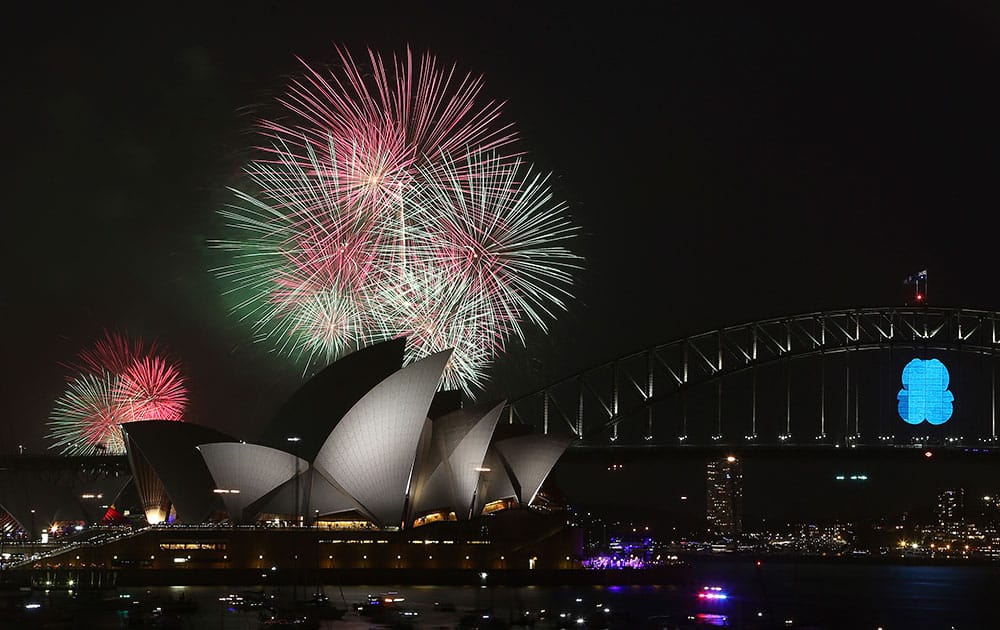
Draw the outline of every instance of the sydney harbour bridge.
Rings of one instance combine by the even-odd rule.
[[[658,448],[679,449],[694,447],[789,449],[881,449],[935,447],[954,451],[998,452],[997,373],[1000,360],[1000,313],[980,310],[920,306],[852,309],[811,313],[750,322],[677,339],[607,362],[511,401],[505,411],[507,421],[527,423],[542,433],[572,437],[576,449]],[[946,397],[947,417],[903,419],[900,404],[904,368],[915,360],[940,362],[946,371],[934,395]]]
[[[665,449],[675,455],[719,449],[770,452],[841,452],[934,447],[936,452],[1000,454],[997,372],[1000,367],[1000,312],[922,306],[871,308],[818,312],[756,321],[687,336],[609,361],[509,402],[501,417],[508,422],[528,424],[538,432],[572,438],[570,452],[642,450],[652,452]],[[904,367],[915,360],[938,360],[947,368],[950,416],[938,425],[919,418],[902,419],[898,405]],[[84,469],[125,472],[128,465],[125,456],[53,457],[14,457],[2,458],[0,468]]]

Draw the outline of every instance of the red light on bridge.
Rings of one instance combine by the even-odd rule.
[[[924,298],[923,294],[917,293],[915,297],[918,302],[922,302]]]
[[[930,451],[925,451],[924,453],[924,457],[928,459],[932,458],[933,457],[933,453]]]

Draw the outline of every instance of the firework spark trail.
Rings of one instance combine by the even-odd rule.
[[[420,252],[465,281],[476,298],[487,302],[495,320],[509,322],[523,342],[523,333],[519,322],[526,319],[546,331],[546,319],[555,317],[554,309],[564,309],[564,300],[569,298],[573,271],[579,269],[581,259],[564,246],[578,231],[568,220],[564,203],[554,201],[546,177],[522,168],[520,161],[495,167],[498,162],[477,152],[469,152],[464,167],[449,159],[444,160],[443,167],[421,173],[424,185],[415,191],[412,200],[415,214],[426,213],[429,219],[414,223],[425,228],[411,238],[411,250]]]
[[[183,377],[175,364],[163,356],[155,344],[146,345],[139,339],[132,339],[117,333],[107,333],[92,346],[80,352],[77,363],[69,366],[77,373],[69,378],[66,391],[56,400],[48,424],[52,448],[69,455],[121,454],[126,451],[119,424],[139,420],[181,420],[187,404],[187,391]]]
[[[172,420],[181,420],[187,404],[187,392],[183,378],[176,367],[160,357],[152,356],[137,357],[130,367],[119,376],[117,388],[115,394],[125,407],[129,409],[130,420],[149,419]]]
[[[509,332],[504,322],[496,319],[493,312],[483,302],[473,299],[475,295],[460,277],[453,276],[440,268],[409,264],[399,275],[390,275],[391,283],[381,289],[385,294],[382,304],[391,311],[381,320],[389,326],[381,331],[385,339],[405,336],[407,340],[404,361],[410,363],[434,353],[448,349],[454,350],[444,370],[442,385],[448,389],[460,389],[472,397],[475,389],[483,385],[485,371],[503,348]]]
[[[123,335],[105,331],[104,337],[96,341],[91,348],[85,349],[78,354],[78,363],[67,365],[71,369],[100,373],[106,371],[116,374],[123,372],[130,367],[134,358],[142,352],[142,345],[138,339],[132,340]],[[155,352],[155,347],[149,350]]]
[[[367,332],[380,328],[378,298],[371,289],[386,282],[382,278],[393,266],[395,239],[377,215],[344,203],[336,178],[329,180],[318,174],[318,156],[310,151],[311,167],[304,169],[283,151],[280,164],[253,163],[246,169],[254,184],[264,192],[263,199],[235,190],[239,202],[221,213],[231,227],[249,238],[216,242],[216,246],[234,253],[234,263],[215,271],[232,282],[231,291],[249,296],[236,307],[252,324],[258,339],[274,339],[283,353],[306,357],[309,363],[334,359],[376,340]]]
[[[56,400],[49,422],[50,432],[47,437],[54,440],[50,448],[59,449],[62,454],[80,455],[119,454],[125,450],[117,425],[123,413],[116,392],[118,386],[117,379],[108,372],[99,375],[85,374],[71,380],[65,392]]]
[[[320,359],[326,364],[361,347],[370,336],[369,327],[364,324],[368,319],[368,311],[349,295],[343,295],[334,285],[327,288],[318,287],[311,292],[300,291],[282,304],[283,318],[287,324],[287,330],[296,340],[296,352],[307,355],[312,359]]]
[[[279,101],[282,117],[259,122],[258,129],[269,145],[258,147],[262,156],[245,167],[251,185],[244,191],[232,189],[237,201],[219,212],[236,236],[212,243],[232,256],[230,264],[213,270],[238,298],[233,310],[253,327],[256,341],[271,341],[281,353],[305,359],[305,371],[364,346],[398,336],[407,336],[407,363],[448,347],[454,349],[443,384],[469,393],[483,384],[485,371],[513,336],[524,342],[524,323],[542,327],[565,306],[580,259],[565,246],[578,233],[566,216],[566,204],[554,201],[547,177],[534,173],[511,148],[517,138],[511,125],[501,122],[502,102],[480,103],[483,80],[440,65],[427,53],[417,61],[409,49],[387,62],[370,50],[366,66],[338,47],[340,66],[323,72],[302,62],[305,72]]]
[[[304,75],[291,83],[287,96],[279,101],[293,120],[263,121],[259,124],[265,136],[288,148],[304,168],[313,167],[308,150],[314,150],[327,171],[336,173],[346,203],[382,209],[395,207],[416,166],[426,160],[435,161],[439,155],[463,152],[469,145],[491,150],[506,147],[517,140],[512,124],[500,122],[503,104],[493,101],[478,105],[483,88],[482,77],[456,77],[456,66],[442,67],[429,52],[422,55],[417,69],[412,51],[408,47],[404,56],[393,55],[390,64],[372,50],[367,51],[370,70],[361,66],[344,48],[336,48],[341,64],[324,73],[303,61]],[[263,150],[276,153],[282,150],[266,145]]]

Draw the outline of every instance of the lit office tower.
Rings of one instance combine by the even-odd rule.
[[[948,526],[956,524],[961,521],[962,512],[964,505],[964,490],[960,488],[956,490],[946,490],[939,494],[937,508],[938,524],[941,526]]]
[[[730,536],[740,533],[742,529],[742,472],[739,460],[735,457],[731,456],[722,459],[710,461],[707,465],[707,528],[710,533],[725,536]]]

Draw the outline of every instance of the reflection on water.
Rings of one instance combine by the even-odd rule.
[[[749,561],[719,561],[694,565],[691,583],[644,586],[613,585],[588,587],[376,586],[328,585],[320,589],[333,606],[348,608],[341,620],[320,620],[320,628],[418,627],[423,628],[491,627],[679,628],[718,625],[739,628],[999,628],[1000,566],[899,566],[868,564],[847,565],[764,562],[760,567]],[[134,609],[75,612],[69,619],[55,614],[69,603],[66,593],[33,593],[26,602],[40,607],[22,611],[23,621],[17,622],[12,614],[0,627],[105,628],[156,627],[194,629],[206,628],[258,630],[262,605],[308,599],[317,589],[179,586],[150,588],[121,588],[113,596],[136,603]],[[193,605],[172,615],[148,615],[151,606],[182,601]],[[376,611],[380,601],[388,601],[388,608]]]

